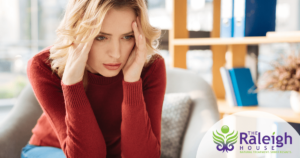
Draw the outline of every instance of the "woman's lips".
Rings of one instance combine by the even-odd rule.
[[[103,64],[105,68],[107,68],[109,70],[117,70],[120,66],[122,64],[107,65],[109,64]]]

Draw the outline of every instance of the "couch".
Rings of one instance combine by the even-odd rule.
[[[180,157],[183,158],[195,158],[197,153],[198,146],[206,131],[215,123],[220,119],[215,96],[210,85],[202,78],[198,75],[189,70],[178,68],[167,68],[167,86],[166,93],[184,92],[189,93],[192,99],[191,111],[186,129],[183,134],[182,147]],[[21,149],[26,145],[32,135],[31,130],[35,125],[42,112],[41,108],[35,97],[30,84],[28,84],[22,91],[18,97],[17,101],[5,119],[0,121],[0,158],[20,158]]]

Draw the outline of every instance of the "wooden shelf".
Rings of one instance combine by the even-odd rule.
[[[288,122],[296,123],[300,123],[300,114],[296,113],[290,108],[272,108],[255,106],[241,107],[232,107],[227,104],[226,100],[222,99],[218,99],[217,102],[219,111],[221,115],[221,116],[225,114],[232,114],[237,112],[248,111],[258,111],[270,113],[275,115],[279,117]]]
[[[268,32],[267,36],[236,38],[220,38],[220,23],[221,19],[220,15],[221,7],[221,0],[213,0],[213,28],[211,32],[211,38],[189,38],[189,33],[186,26],[187,20],[187,0],[173,0],[172,23],[172,27],[169,31],[169,51],[172,58],[170,67],[177,67],[187,69],[186,58],[186,54],[189,49],[189,46],[211,45],[212,57],[213,62],[212,69],[212,87],[217,98],[219,98],[218,103],[219,112],[222,117],[225,114],[232,114],[238,112],[251,110],[267,112],[275,115],[289,122],[300,123],[300,114],[295,113],[291,108],[269,108],[256,106],[248,107],[230,107],[224,99],[225,97],[225,92],[219,68],[227,64],[231,67],[245,67],[245,58],[247,54],[247,45],[251,44],[274,43],[291,43],[300,42],[300,32],[296,33],[284,33]],[[228,53],[228,60],[225,60],[225,54]]]
[[[254,37],[234,38],[176,38],[172,40],[172,42],[174,45],[181,46],[179,45],[183,46],[187,45],[190,46],[209,45],[231,45],[248,44],[252,44],[271,43],[283,43],[287,42],[291,43],[296,42],[300,42],[300,36],[298,37],[293,36],[291,37],[267,37],[263,36],[261,37]]]

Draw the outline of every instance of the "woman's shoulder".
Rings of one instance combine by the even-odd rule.
[[[147,68],[153,66],[151,65],[156,65],[152,63],[163,62],[161,61],[165,59],[162,57],[163,56],[157,53],[156,53],[152,55],[151,56],[149,60],[144,66],[144,68]]]
[[[50,48],[53,46],[49,46],[43,49],[32,57],[27,63],[27,75],[33,75],[37,77],[41,77],[43,76],[50,79],[59,79],[57,80],[58,82],[60,78],[52,71],[51,67],[51,63],[49,59],[50,53]]]
[[[51,64],[49,60],[50,50],[50,48],[53,46],[49,46],[43,49],[32,57],[33,58],[29,59],[28,64],[33,65],[39,66],[43,68],[44,69],[52,70],[51,69]]]
[[[153,73],[166,73],[166,70],[165,61],[161,54],[156,53],[152,55],[147,63],[144,65],[142,73],[142,78],[149,76],[153,76]]]

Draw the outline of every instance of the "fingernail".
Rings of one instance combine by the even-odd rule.
[[[135,21],[135,25],[137,28],[137,23]]]
[[[140,39],[142,39],[142,35],[140,33]]]

